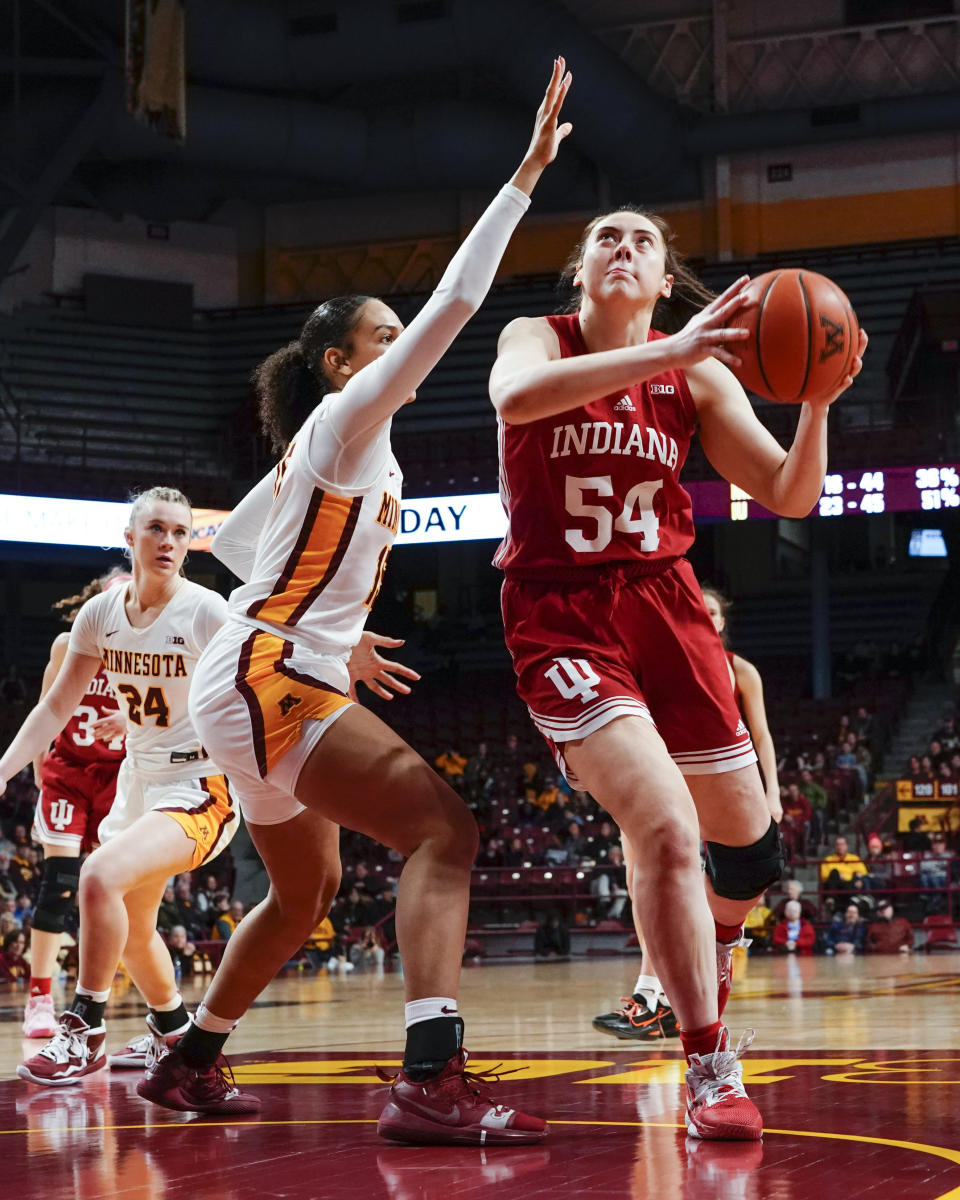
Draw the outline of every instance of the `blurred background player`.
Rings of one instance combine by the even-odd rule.
[[[39,791],[33,830],[44,851],[43,874],[30,935],[30,990],[23,1021],[23,1034],[29,1038],[51,1037],[57,1027],[50,982],[56,966],[67,915],[73,904],[79,880],[81,854],[92,850],[99,843],[99,827],[113,803],[117,776],[124,753],[123,737],[126,726],[107,678],[101,667],[90,682],[82,700],[49,750],[34,762],[34,778]],[[84,602],[102,591],[130,579],[130,575],[119,567],[91,581],[82,591],[53,605],[71,624]],[[63,632],[55,638],[43,676],[40,699],[50,692],[68,650],[69,633]]]
[[[705,607],[723,643],[736,703],[747,724],[760,765],[767,803],[772,818],[779,823],[782,816],[775,750],[766,714],[761,676],[754,665],[729,649],[726,628],[730,601],[714,588],[704,586],[701,590]],[[625,1040],[652,1040],[679,1036],[679,1024],[659,979],[636,918],[635,925],[642,956],[642,967],[631,996],[621,998],[623,1007],[617,1011],[598,1015],[593,1022],[593,1027]],[[718,970],[726,966],[728,950],[718,950]],[[745,950],[750,940],[742,937],[740,944]],[[728,963],[732,982],[732,955]],[[628,869],[628,884],[632,878]]]
[[[505,570],[502,600],[505,630],[521,697],[571,783],[585,789],[615,818],[631,847],[632,899],[678,1016],[687,1063],[687,1129],[693,1136],[750,1141],[762,1136],[761,1116],[743,1089],[739,1055],[749,1036],[733,1049],[720,1018],[729,988],[729,964],[746,912],[783,869],[780,833],[768,810],[750,738],[734,702],[724,653],[684,554],[694,539],[691,500],[678,481],[695,430],[708,459],[721,476],[782,516],[806,516],[820,496],[825,472],[828,408],[862,366],[858,357],[834,394],[802,405],[792,446],[785,452],[757,417],[732,371],[745,333],[729,327],[746,302],[743,276],[713,300],[676,256],[667,222],[643,210],[625,208],[601,215],[589,224],[569,264],[580,298],[575,311],[558,316],[515,319],[501,335],[489,389],[499,420],[501,491],[510,526],[493,562]],[[693,316],[672,336],[652,329],[656,312],[675,304],[674,287]],[[707,873],[701,875],[700,834],[707,842]]]

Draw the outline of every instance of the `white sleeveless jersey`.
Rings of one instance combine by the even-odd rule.
[[[128,586],[112,588],[85,602],[71,629],[69,649],[99,659],[127,719],[126,752],[132,764],[166,776],[208,775],[218,773],[207,757],[189,719],[187,703],[191,679],[201,653],[227,618],[227,602],[217,593],[184,579],[175,594],[150,626],[140,629],[129,624],[124,605]]]
[[[389,445],[390,420],[383,422],[364,460],[363,480],[342,479],[335,488],[316,473],[308,453],[311,442],[335,437],[326,427],[326,404],[320,405],[306,422],[274,471],[273,501],[260,532],[249,582],[232,592],[229,603],[231,617],[272,633],[314,652],[345,659],[359,640],[369,612],[381,586],[389,554],[399,526],[402,473]]]

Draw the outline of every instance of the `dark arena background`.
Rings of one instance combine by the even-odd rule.
[[[399,538],[369,628],[406,639],[396,656],[423,674],[409,698],[361,697],[461,791],[480,825],[461,1000],[474,1062],[506,1071],[505,1094],[551,1121],[549,1140],[534,1148],[393,1147],[375,1136],[385,1088],[374,1068],[395,1069],[402,1046],[402,965],[393,940],[393,890],[403,862],[357,835],[341,835],[345,882],[332,912],[334,937],[309,942],[269,986],[229,1043],[236,1081],[264,1098],[260,1117],[210,1120],[166,1112],[137,1098],[135,1072],[101,1071],[76,1086],[43,1089],[15,1077],[16,1064],[40,1045],[20,1039],[26,988],[15,967],[0,988],[0,1194],[24,1200],[499,1197],[570,1196],[768,1200],[960,1197],[960,800],[960,733],[953,734],[960,676],[960,5],[950,0],[336,0],[3,0],[0,26],[0,746],[5,746],[36,699],[52,639],[64,628],[51,604],[118,562],[129,494],[158,483],[183,489],[196,508],[188,576],[227,595],[235,581],[208,551],[211,530],[274,462],[257,430],[248,374],[327,297],[352,292],[381,296],[409,321],[484,206],[521,159],[552,58],[563,53],[575,77],[565,114],[575,125],[513,239],[487,300],[393,427],[406,495]],[[762,1143],[699,1143],[684,1137],[680,1043],[615,1041],[591,1023],[629,993],[640,960],[604,815],[588,795],[567,790],[516,695],[499,614],[497,429],[486,386],[499,332],[511,318],[559,310],[558,272],[593,214],[638,201],[667,216],[682,250],[712,289],[786,265],[823,272],[844,288],[871,340],[861,375],[830,414],[829,475],[809,517],[779,520],[716,476],[696,442],[683,475],[698,519],[693,568],[730,598],[729,645],[760,668],[783,792],[790,879],[801,882],[816,940],[810,956],[775,952],[785,891],[772,891],[737,971],[727,1023],[758,1030],[743,1067],[767,1129]],[[37,791],[25,770],[0,802],[4,931],[28,927],[39,869],[29,833]],[[196,872],[185,892],[254,905],[266,892],[263,868],[242,832],[212,873]],[[903,952],[834,953],[836,924],[851,899],[868,926],[886,898],[910,929]],[[188,1007],[194,1008],[224,945],[197,916],[195,954],[177,962]],[[143,1004],[121,969],[107,1011],[110,1044],[142,1032]],[[758,417],[788,446],[799,410],[753,398]],[[76,981],[76,915],[52,986],[59,1009]],[[840,878],[824,860],[841,836],[863,869]],[[566,940],[551,955],[537,936],[552,913]]]

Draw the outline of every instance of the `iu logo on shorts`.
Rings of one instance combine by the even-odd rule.
[[[554,665],[545,672],[545,676],[555,685],[562,696],[567,699],[580,698],[582,705],[600,695],[592,686],[601,682],[601,678],[593,670],[587,660],[558,657],[554,659]]]
[[[72,822],[74,813],[74,805],[64,798],[58,798],[50,807],[49,824],[59,831],[63,831],[69,827]]]

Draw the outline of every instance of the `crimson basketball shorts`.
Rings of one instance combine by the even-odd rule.
[[[577,784],[564,762],[563,743],[585,737],[620,716],[636,715],[653,723],[683,775],[730,772],[757,761],[750,737],[737,708],[722,644],[703,605],[700,589],[689,563],[681,559],[657,574],[634,577],[615,569],[585,583],[505,580],[501,594],[507,645],[513,659],[520,696],[570,784]]]
[[[41,766],[41,788],[34,818],[34,827],[38,841],[69,849],[79,857],[81,851],[89,851],[99,843],[99,827],[114,802],[118,773],[122,760],[81,763],[62,757],[54,750],[47,755]]]

